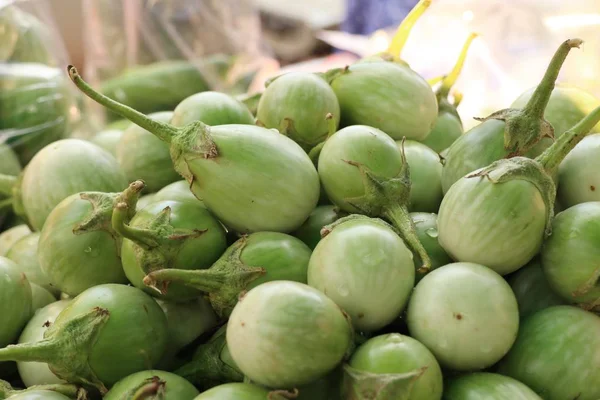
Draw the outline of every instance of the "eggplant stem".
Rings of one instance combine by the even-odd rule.
[[[427,81],[430,86],[433,86],[438,83],[442,81],[445,77],[444,75],[443,75],[428,79]]]
[[[431,269],[431,261],[429,256],[416,234],[416,229],[412,220],[410,217],[408,207],[401,205],[400,206],[388,207],[387,208],[384,213],[385,218],[392,222],[392,225],[397,228],[405,242],[411,250],[418,254],[422,261],[422,265],[417,267],[417,272],[421,274],[427,274]]]
[[[443,77],[442,82],[440,89],[440,96],[444,97],[444,98],[448,97],[450,91],[452,87],[456,82],[464,66],[465,61],[471,44],[473,40],[480,35],[476,33],[471,33],[466,40],[463,46],[459,56],[453,68],[450,73]]]
[[[558,76],[562,66],[567,56],[572,48],[579,48],[584,41],[576,38],[564,41],[558,48],[550,62],[542,79],[534,91],[529,101],[523,108],[525,114],[542,119],[544,115],[545,109],[549,101],[552,92],[555,86],[555,82]]]
[[[243,237],[230,246],[223,254],[209,269],[198,270],[171,269],[167,268],[153,271],[143,278],[144,284],[158,291],[172,282],[177,282],[189,287],[208,294],[212,307],[219,316],[229,316],[238,300],[239,294],[248,289],[251,283],[266,273],[265,268],[245,265],[241,259],[241,255],[247,243],[246,237]]]
[[[226,282],[226,277],[225,273],[217,273],[209,270],[195,270],[173,269],[168,269],[152,270],[143,280],[145,285],[156,288],[167,282],[180,282],[186,286],[194,288],[207,293],[214,292],[220,290]]]
[[[132,227],[128,225],[130,212],[130,208],[126,202],[117,202],[114,207],[112,215],[112,226],[115,231],[122,236],[148,248],[151,248],[159,246],[155,231],[151,230]]]
[[[565,132],[547,149],[539,156],[536,159],[550,175],[554,174],[560,164],[568,154],[581,140],[585,138],[600,121],[600,106],[596,108],[574,126]]]
[[[431,4],[431,0],[420,0],[418,4],[412,9],[398,27],[387,50],[387,52],[396,59],[400,59],[401,54],[403,49],[412,29],[423,13],[428,9]]]
[[[37,342],[24,343],[13,345],[0,349],[0,361],[8,361],[43,362],[48,363],[50,370],[60,378],[66,381],[95,387],[103,394],[108,391],[102,382],[96,377],[89,364],[89,352],[96,341],[99,333],[108,321],[110,316],[108,310],[100,308],[94,308],[88,312],[66,320],[62,323],[56,322],[45,332],[44,339]]]
[[[144,114],[134,109],[116,101],[94,90],[88,83],[84,81],[75,67],[71,65],[67,66],[68,75],[80,91],[93,100],[114,112],[131,121],[137,125],[152,133],[165,142],[170,143],[173,137],[181,131],[172,125],[153,120]]]

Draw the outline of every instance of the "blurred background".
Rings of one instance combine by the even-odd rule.
[[[235,60],[226,77],[214,78],[213,87],[223,88],[245,80],[246,86],[235,86],[247,93],[260,91],[269,77],[290,70],[324,71],[330,68],[343,66],[361,57],[385,50],[396,27],[417,2],[413,0],[184,0],[0,0],[0,8],[12,3],[35,15],[50,28],[47,37],[60,64],[72,63],[83,69],[88,79],[99,81],[109,79],[137,66],[164,60],[181,59],[194,61],[210,55],[223,53],[234,56]],[[583,87],[600,97],[600,0],[433,0],[432,5],[415,26],[401,56],[426,79],[444,74],[451,69],[467,36],[473,31],[480,34],[471,47],[463,72],[455,88],[464,95],[459,111],[467,127],[474,122],[471,117],[485,115],[491,111],[508,106],[520,93],[537,83],[557,46],[566,38],[581,37],[586,43],[568,59],[558,80]]]

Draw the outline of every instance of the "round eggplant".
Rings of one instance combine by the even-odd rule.
[[[291,388],[311,382],[331,372],[342,360],[350,348],[352,341],[352,329],[348,318],[334,302],[317,290],[301,283],[286,281],[273,281],[259,285],[244,295],[233,310],[227,326],[227,341],[229,350],[233,359],[245,376],[262,385],[279,388]]]
[[[487,267],[471,263],[453,263],[432,271],[417,284],[410,300],[407,313],[407,322],[411,336],[422,343],[432,352],[443,367],[458,371],[466,371],[486,368],[499,361],[510,349],[516,338],[519,326],[519,317],[517,301],[510,287],[502,277]]]
[[[415,269],[412,254],[403,241],[391,227],[381,220],[356,215],[343,218],[325,228],[326,233],[311,255],[308,270],[308,284],[324,293],[348,313],[355,329],[359,331],[373,332],[387,325],[399,316],[406,306],[414,284]]]

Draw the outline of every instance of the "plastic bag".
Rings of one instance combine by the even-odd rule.
[[[182,99],[198,92],[208,90],[217,90],[235,94],[245,93],[263,58],[260,39],[260,20],[252,0],[84,0],[84,10],[85,74],[87,79],[98,85],[103,93],[144,113],[172,110]],[[117,119],[116,115],[107,115],[109,120]]]
[[[0,142],[4,147],[9,146],[16,154],[23,167],[37,151],[55,140],[74,135],[83,125],[83,119],[78,102],[80,98],[66,76],[64,68],[68,61],[64,45],[56,28],[49,5],[45,0],[39,1],[8,1],[0,2]],[[4,157],[0,167],[0,173],[10,173],[12,166],[7,164],[8,157]]]

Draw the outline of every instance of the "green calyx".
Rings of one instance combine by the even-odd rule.
[[[32,386],[22,390],[20,389],[14,389],[7,381],[0,380],[0,400],[9,398],[16,395],[34,391],[45,390],[59,393],[76,400],[87,400],[88,398],[86,390],[73,384],[59,384],[37,385]]]
[[[10,345],[0,350],[0,361],[32,361],[48,363],[50,370],[58,377],[68,382],[76,383],[89,387],[95,387],[102,393],[106,393],[107,389],[104,385],[96,376],[89,364],[88,358],[99,334],[109,319],[109,314],[108,310],[97,307],[86,313],[60,323],[51,325],[44,334],[44,339],[38,342],[26,343],[15,345]]]
[[[358,210],[362,214],[374,217],[381,216],[390,221],[396,228],[411,250],[421,256],[422,264],[417,270],[421,273],[427,273],[431,268],[431,262],[429,256],[416,235],[414,224],[409,215],[408,207],[410,196],[411,183],[410,178],[410,169],[404,153],[404,138],[401,151],[402,159],[402,166],[397,176],[392,178],[379,177],[363,164],[348,160],[343,161],[358,168],[361,174],[365,191],[363,196],[345,199],[344,200]]]
[[[328,132],[319,137],[318,144],[314,145],[302,139],[301,135],[298,134],[294,127],[294,121],[290,118],[285,118],[283,119],[279,128],[279,132],[287,136],[298,144],[304,149],[308,151],[309,156],[315,165],[318,159],[318,157],[325,141],[336,132],[337,125],[336,121],[331,113],[327,113],[325,118],[328,122]],[[257,121],[257,126],[261,122]]]
[[[546,207],[546,222],[545,229],[546,235],[551,235],[551,224],[554,214],[554,205],[556,194],[556,186],[552,178],[544,169],[542,165],[534,160],[524,157],[514,157],[509,159],[505,159],[497,161],[486,167],[467,175],[466,178],[483,177],[487,179],[494,184],[499,184],[513,180],[522,180],[527,181],[534,185],[539,191],[542,197]]]
[[[386,374],[372,373],[358,370],[345,364],[342,391],[344,399],[353,400],[385,400],[389,399],[400,400],[407,400],[411,399],[411,393],[416,382],[425,372],[427,367],[420,368],[406,373],[400,373],[396,374],[392,373]]]
[[[599,106],[573,127],[560,136],[557,141],[553,144],[534,160],[524,157],[515,157],[497,161],[486,167],[467,175],[467,178],[478,177],[484,177],[496,185],[515,179],[528,181],[538,189],[545,203],[547,216],[545,235],[551,235],[551,224],[554,214],[554,206],[556,195],[556,186],[552,177],[560,164],[571,150],[590,133],[593,128],[600,120],[600,108]]]
[[[207,388],[228,382],[242,382],[244,378],[243,374],[237,369],[223,361],[221,356],[226,346],[226,324],[216,332],[207,343],[200,345],[196,351],[192,360],[178,369],[174,373],[184,378],[194,384],[202,387]]]
[[[73,228],[73,234],[78,235],[96,231],[107,231],[114,239],[117,250],[117,254],[120,254],[121,244],[121,238],[112,227],[112,217],[114,206],[119,203],[123,203],[127,204],[129,210],[135,210],[137,202],[140,192],[144,189],[145,185],[143,181],[139,180],[131,183],[127,189],[120,193],[84,192],[80,194],[80,199],[88,201],[92,205],[92,209],[84,218],[84,220]],[[128,222],[133,217],[134,213],[129,211],[124,219]]]
[[[207,230],[195,230],[174,228],[170,223],[171,209],[168,205],[157,215],[142,227],[133,227],[128,224],[128,218],[135,212],[135,208],[130,206],[125,202],[119,202],[115,204],[112,216],[112,227],[119,234],[137,244],[136,251],[136,257],[141,269],[146,275],[154,271],[170,268],[179,250],[186,240],[196,238],[203,234]],[[168,284],[160,288],[155,288],[160,293],[166,293]]]
[[[170,282],[179,282],[187,286],[198,290],[207,293],[212,306],[216,313],[221,317],[225,318],[230,315],[239,298],[247,289],[251,282],[262,276],[267,272],[264,268],[247,266],[240,258],[247,243],[247,236],[243,236],[227,249],[223,255],[208,269],[202,270],[162,269],[151,272],[143,279],[146,285],[165,294],[161,291],[167,288]]]
[[[504,135],[504,147],[509,153],[508,157],[521,156],[527,152],[544,137],[554,138],[554,129],[550,123],[544,119],[544,112],[549,100],[561,68],[571,48],[579,48],[583,42],[581,39],[569,39],[562,43],[558,48],[548,66],[544,76],[526,105],[521,109],[515,109],[509,108],[497,111],[484,118],[475,118],[481,122],[491,119],[501,120],[506,123]]]

